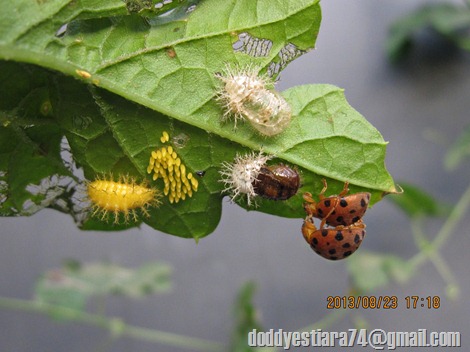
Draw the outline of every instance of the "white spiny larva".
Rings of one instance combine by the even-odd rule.
[[[224,84],[217,95],[217,100],[221,102],[225,111],[222,120],[234,118],[236,127],[237,120],[244,119],[248,120],[255,129],[260,133],[267,136],[272,136],[281,133],[289,125],[291,118],[291,109],[289,105],[285,100],[278,92],[271,88],[273,84],[268,76],[259,76],[257,69],[250,67],[243,70],[227,67],[224,74],[218,74],[217,76]]]
[[[261,152],[257,153],[253,152],[242,156],[237,154],[233,163],[225,162],[222,164],[222,168],[219,172],[222,177],[223,178],[219,181],[224,183],[226,187],[223,192],[228,192],[233,202],[238,196],[246,195],[247,199],[247,204],[251,206],[251,198],[256,196],[255,189],[254,191],[253,183],[257,178],[263,165],[272,157],[265,155]]]

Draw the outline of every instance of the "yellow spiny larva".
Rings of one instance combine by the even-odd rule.
[[[125,222],[129,221],[129,215],[131,214],[135,222],[138,219],[136,210],[140,209],[145,216],[149,216],[147,208],[151,206],[158,206],[160,203],[159,199],[161,196],[157,189],[149,187],[145,182],[137,184],[134,178],[126,176],[120,176],[118,181],[113,181],[111,177],[107,178],[103,177],[87,183],[87,193],[88,197],[92,203],[92,216],[100,215],[101,220],[107,221],[110,213],[114,214],[114,223],[119,223],[120,213],[124,216]]]
[[[174,148],[171,146],[164,146],[150,153],[151,154],[147,171],[150,175],[153,171],[152,179],[154,180],[163,179],[164,185],[163,194],[169,198],[170,203],[178,203],[181,199],[185,200],[186,196],[183,187],[184,184],[188,189],[191,189],[191,193],[187,192],[192,197],[192,191],[197,191],[198,187],[198,182],[192,182],[188,181],[193,177],[191,173],[186,174],[186,167],[182,162]],[[164,131],[160,139],[162,143],[167,143],[170,139],[168,132]]]
[[[272,136],[280,133],[286,129],[290,122],[292,113],[289,105],[282,96],[275,90],[269,87],[273,85],[268,76],[258,76],[259,69],[253,67],[249,67],[244,69],[236,68],[231,68],[227,66],[224,74],[215,75],[223,82],[223,86],[217,93],[217,99],[222,105],[225,111],[222,120],[224,121],[234,117],[235,128],[238,120],[246,119],[261,134],[267,136]]]

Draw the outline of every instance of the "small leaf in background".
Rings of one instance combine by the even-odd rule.
[[[413,266],[406,261],[396,256],[363,251],[360,255],[353,256],[349,259],[347,268],[352,280],[354,289],[361,294],[373,291],[378,289],[384,287],[392,281],[399,283],[405,283],[414,273]]]
[[[446,295],[447,298],[452,301],[456,301],[461,295],[461,290],[459,285],[455,284],[448,284],[445,289]]]
[[[389,36],[386,43],[386,50],[390,60],[395,62],[405,57],[410,51],[416,38],[416,34],[421,30],[430,28],[446,39],[467,51],[470,50],[470,37],[467,32],[470,27],[470,8],[467,6],[448,4],[444,4],[427,5],[409,14],[398,20],[391,26]]]
[[[411,218],[416,218],[425,216],[430,217],[439,217],[447,215],[451,209],[451,205],[444,205],[423,190],[413,185],[403,183],[399,183],[403,189],[404,193],[388,196],[387,198],[407,215]]]
[[[61,306],[79,311],[84,310],[88,299],[93,296],[98,295],[103,296],[117,294],[133,298],[139,298],[157,292],[167,292],[171,287],[170,275],[171,271],[169,266],[158,263],[151,263],[136,269],[130,269],[110,264],[92,263],[80,265],[77,261],[68,261],[63,268],[50,270],[40,279],[36,287],[35,294],[37,301]]]
[[[257,286],[252,282],[248,282],[242,286],[238,293],[233,309],[235,318],[235,326],[232,335],[231,343],[229,351],[232,352],[247,352],[254,351],[256,348],[248,346],[247,341],[248,333],[254,330],[263,331],[263,330],[259,321],[259,316],[253,304],[253,296]]]
[[[466,158],[470,157],[470,126],[467,127],[460,135],[454,143],[449,149],[445,157],[444,162],[446,169],[452,171],[458,168],[462,163],[467,162]]]

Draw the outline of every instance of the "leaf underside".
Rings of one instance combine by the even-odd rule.
[[[275,78],[290,61],[314,47],[321,19],[318,0],[301,0],[282,2],[251,0],[227,2],[204,0],[187,17],[156,26],[143,17],[128,14],[122,1],[39,1],[32,3],[24,0],[5,5],[0,17],[0,58],[28,63],[0,62],[1,93],[4,98],[0,104],[0,212],[6,216],[31,214],[44,207],[52,207],[72,214],[84,229],[114,230],[137,225],[142,221],[158,230],[178,236],[198,239],[214,231],[220,219],[224,185],[220,181],[219,169],[222,162],[232,160],[238,154],[260,149],[275,156],[271,163],[282,162],[299,169],[303,185],[298,194],[287,201],[257,200],[257,207],[248,207],[243,198],[237,201],[242,207],[285,217],[304,217],[302,194],[307,191],[317,195],[322,187],[321,178],[327,178],[329,186],[327,194],[337,194],[346,180],[350,182],[352,192],[366,190],[372,193],[372,203],[377,202],[384,194],[395,191],[393,180],[385,168],[386,143],[378,131],[348,104],[341,89],[328,85],[310,85],[294,87],[282,93],[294,112],[292,122],[286,131],[274,137],[260,137],[248,123],[239,123],[236,130],[231,122],[221,123],[222,107],[213,99],[221,84],[215,75],[228,65],[257,67]],[[163,198],[162,206],[149,208],[149,214],[127,224],[115,225],[90,216],[86,210],[82,170],[85,179],[92,180],[99,175],[129,175],[160,189],[164,187],[161,180],[153,181],[146,171],[151,152],[163,146],[160,140],[163,131],[170,133],[170,142],[189,172],[205,171],[204,176],[197,176],[199,187],[192,197],[174,204]]]

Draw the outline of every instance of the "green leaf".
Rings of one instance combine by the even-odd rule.
[[[60,143],[62,136],[58,127],[45,107],[50,105],[49,91],[47,85],[47,77],[41,69],[36,76],[32,77],[28,72],[29,67],[10,63],[2,63],[0,71],[1,91],[4,98],[0,103],[0,120],[2,127],[0,127],[0,214],[4,216],[30,215],[41,209],[54,203],[56,199],[66,194],[69,186],[63,181],[72,175],[63,163],[61,156]]]
[[[425,216],[432,217],[438,217],[448,215],[452,207],[437,200],[432,196],[418,187],[407,183],[400,183],[400,185],[403,189],[403,194],[389,195],[388,199],[411,218],[416,218]]]
[[[333,192],[341,190],[343,180],[350,180],[352,192],[367,189],[373,193],[373,203],[380,199],[384,192],[393,188],[393,183],[384,165],[386,144],[376,129],[347,104],[342,90],[330,85],[312,85],[293,88],[283,93],[293,108],[294,120],[291,127],[280,136],[271,140],[261,139],[247,126],[241,126],[237,131],[241,136],[245,135],[247,139],[236,144],[205,131],[180,122],[101,90],[88,88],[75,81],[59,75],[50,78],[45,85],[50,87],[47,101],[51,106],[51,124],[57,132],[56,145],[58,149],[61,133],[65,134],[76,162],[83,168],[88,179],[92,179],[97,175],[113,173],[135,176],[141,179],[148,178],[146,170],[151,151],[162,146],[159,138],[164,130],[169,131],[173,137],[185,136],[185,143],[179,146],[173,142],[175,149],[188,168],[193,171],[206,170],[204,177],[199,180],[200,188],[190,200],[174,205],[165,200],[160,208],[150,208],[150,217],[142,219],[151,226],[162,231],[184,237],[202,237],[213,231],[219,222],[221,212],[222,186],[218,172],[223,161],[233,160],[236,153],[247,152],[246,144],[256,143],[258,149],[277,156],[272,162],[282,162],[297,166],[301,174],[304,186],[296,196],[284,203],[260,199],[258,210],[281,216],[304,217],[302,195],[304,191],[319,192],[322,186],[320,178],[329,177],[329,190]],[[87,229],[106,229],[115,230],[120,228],[92,218],[82,226]],[[28,169],[16,178],[20,178],[35,174],[34,165],[28,164]],[[3,169],[8,175],[10,166],[6,163]],[[32,77],[41,71],[34,69]],[[158,181],[155,186],[162,187],[162,182]],[[17,158],[10,157],[13,163],[17,162]],[[15,124],[9,120],[10,127]]]
[[[236,131],[231,123],[221,123],[222,107],[213,99],[222,82],[215,76],[228,64],[254,67],[275,77],[292,60],[314,47],[321,19],[321,11],[317,0],[300,0],[281,2],[243,0],[230,4],[213,0],[204,0],[187,18],[154,26],[140,16],[124,15],[124,5],[113,1],[98,1],[95,6],[84,1],[71,4],[60,0],[34,3],[34,14],[23,0],[24,6],[14,7],[10,2],[0,16],[18,18],[8,27],[0,27],[0,57],[38,64],[78,78],[89,85],[54,73],[29,67],[25,74],[18,65],[1,63],[8,66],[5,75],[10,85],[18,85],[15,95],[0,86],[0,93],[9,98],[2,120],[9,122],[11,113],[18,110],[18,98],[29,92],[28,85],[16,80],[17,74],[33,81],[39,76],[44,77],[44,96],[50,97],[40,105],[49,119],[56,138],[49,139],[57,148],[62,136],[66,137],[74,163],[58,160],[68,173],[82,167],[87,180],[92,180],[99,175],[128,175],[161,189],[162,181],[152,182],[146,171],[151,152],[161,146],[160,137],[163,131],[170,131],[171,137],[183,139],[185,143],[170,142],[190,172],[205,171],[205,176],[199,179],[199,188],[193,197],[174,205],[165,198],[159,208],[149,208],[150,218],[140,217],[138,221],[119,225],[108,224],[96,218],[86,217],[85,197],[79,193],[83,181],[75,178],[58,199],[67,206],[59,206],[57,201],[44,205],[71,213],[84,229],[115,230],[137,225],[142,221],[161,231],[183,237],[201,238],[214,231],[220,219],[222,194],[219,171],[221,163],[233,160],[236,154],[262,149],[266,153],[277,156],[271,163],[282,162],[298,168],[304,185],[296,196],[285,202],[259,200],[256,210],[286,217],[304,217],[302,193],[308,191],[315,194],[321,190],[321,178],[327,178],[331,193],[341,189],[344,181],[350,181],[352,192],[367,190],[372,193],[372,204],[380,200],[383,195],[395,191],[393,180],[384,166],[386,143],[378,131],[347,103],[342,90],[331,85],[310,85],[291,88],[283,94],[293,110],[293,122],[284,133],[268,139],[259,135],[247,124],[240,124]],[[0,190],[8,202],[13,196],[9,182],[0,180]],[[2,177],[10,174],[10,164],[1,162]],[[4,156],[12,158],[6,142]],[[11,128],[24,129],[22,124],[11,124]],[[239,204],[251,211],[244,201],[240,199]],[[35,168],[29,167],[23,172],[32,173]]]
[[[392,255],[362,251],[360,255],[353,256],[348,262],[348,271],[352,279],[354,288],[360,294],[370,292],[386,286],[389,282],[393,281],[401,284],[407,282],[414,273],[414,267],[407,261]]]
[[[248,333],[253,331],[255,329],[259,331],[263,331],[259,321],[259,316],[253,304],[253,298],[256,288],[255,284],[252,282],[248,282],[240,288],[233,309],[235,316],[235,328],[232,334],[230,349],[231,352],[246,352],[253,351],[256,349],[247,345],[247,339]]]
[[[470,50],[470,38],[467,31],[470,27],[470,10],[468,6],[460,6],[442,3],[424,6],[397,21],[391,26],[389,37],[386,43],[386,48],[389,58],[393,61],[397,61],[407,55],[412,45],[417,32],[422,29],[429,27],[450,41],[466,50]]]
[[[139,298],[155,292],[166,292],[171,288],[170,275],[170,267],[159,263],[151,263],[137,269],[130,269],[111,264],[91,263],[80,266],[67,264],[65,267],[48,271],[39,281],[36,287],[35,294],[38,301],[62,306],[80,311],[85,309],[85,304],[90,297],[97,295],[101,296],[117,294],[133,298]]]
[[[450,148],[447,153],[444,161],[446,169],[452,171],[456,169],[464,160],[470,156],[470,126],[468,126],[461,134]]]

